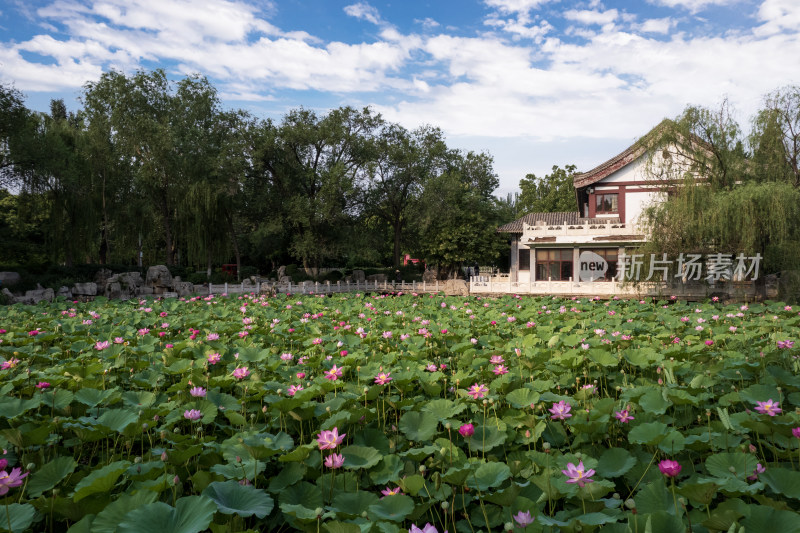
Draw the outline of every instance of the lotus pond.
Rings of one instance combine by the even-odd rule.
[[[354,294],[332,296],[224,296],[174,300],[68,302],[0,308],[0,530],[73,533],[241,531],[414,532],[540,531],[679,532],[800,532],[800,344],[795,349],[800,315],[784,303],[727,306],[714,302],[646,301]]]

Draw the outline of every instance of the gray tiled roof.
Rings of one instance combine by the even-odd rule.
[[[542,224],[548,226],[599,224],[619,224],[619,218],[581,218],[579,212],[551,212],[549,213],[529,213],[518,219],[502,226],[497,229],[497,232],[510,233],[523,233],[523,224],[533,225]]]

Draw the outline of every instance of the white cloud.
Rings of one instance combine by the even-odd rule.
[[[741,0],[647,0],[652,3],[672,8],[676,8],[679,7],[687,10],[691,13],[697,13],[707,8],[707,7],[715,5],[720,6],[730,5],[743,1]]]
[[[654,19],[648,19],[641,23],[633,24],[632,28],[641,33],[647,33],[668,34],[672,28],[677,25],[677,20],[669,17]]]
[[[756,30],[760,35],[776,33],[785,30],[792,31],[796,31],[800,30],[800,4],[795,0],[765,0],[759,8],[757,16],[759,20],[764,24]]]
[[[618,18],[619,12],[615,9],[611,9],[606,11],[588,10],[569,10],[563,13],[563,15],[566,19],[582,23],[588,25],[604,25],[612,23]]]
[[[349,16],[368,21],[377,25],[383,24],[378,9],[365,2],[357,2],[359,3],[349,5],[344,8],[344,12]]]
[[[553,0],[484,0],[485,4],[490,7],[497,8],[504,13],[527,13],[532,9],[537,8],[541,5],[549,2]]]
[[[420,24],[426,29],[431,29],[436,28],[440,26],[439,22],[430,17],[427,17],[423,19],[414,19],[414,23]]]

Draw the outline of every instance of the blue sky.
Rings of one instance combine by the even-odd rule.
[[[224,105],[278,120],[290,109],[302,106],[322,111],[342,105],[372,106],[388,119],[412,128],[429,123],[443,129],[450,146],[492,153],[501,184],[496,194],[514,192],[525,173],[546,174],[553,165],[575,164],[585,172],[626,148],[663,118],[677,116],[687,104],[715,107],[727,97],[745,128],[766,93],[800,81],[800,0],[642,0],[638,1],[514,0],[349,1],[317,0],[7,0],[0,5],[0,83],[11,84],[26,94],[29,107],[45,111],[51,98],[64,98],[70,108],[77,108],[82,86],[111,68],[131,73],[140,68],[164,68],[174,79],[190,73],[205,74],[218,89]]]

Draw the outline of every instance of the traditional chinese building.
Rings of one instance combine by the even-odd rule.
[[[666,149],[654,155],[647,152],[644,142],[636,142],[624,151],[587,172],[576,174],[573,181],[579,212],[530,213],[496,230],[509,235],[511,246],[511,260],[508,274],[478,280],[471,285],[471,290],[477,292],[515,292],[545,294],[649,294],[667,293],[688,297],[700,297],[711,291],[702,283],[679,283],[670,277],[669,283],[655,281],[636,285],[619,283],[618,268],[624,268],[620,261],[647,240],[647,231],[638,223],[645,208],[667,199],[670,184],[669,177],[674,177],[678,164]],[[644,139],[655,133],[665,122],[656,127]]]

